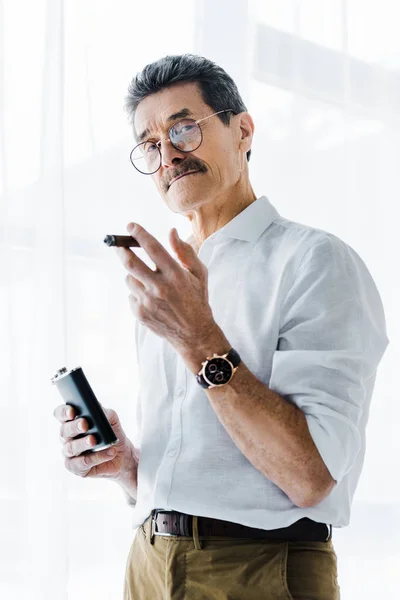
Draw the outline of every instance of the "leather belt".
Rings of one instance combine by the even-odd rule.
[[[332,530],[332,525],[317,522],[305,517],[284,528],[268,530],[254,528],[231,522],[207,517],[198,517],[198,537],[224,537],[281,540],[288,541],[327,541],[331,538]],[[176,511],[167,511],[160,509],[155,509],[152,513],[151,533],[155,535],[172,536],[193,536],[192,516]]]

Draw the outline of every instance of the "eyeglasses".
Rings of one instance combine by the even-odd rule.
[[[231,109],[227,109],[218,112],[196,121],[192,119],[183,119],[171,126],[168,130],[168,137],[165,139],[170,141],[173,146],[181,152],[193,152],[201,145],[203,138],[202,130],[198,124],[203,121],[221,113],[228,112],[235,112]],[[130,159],[133,166],[142,174],[151,175],[158,171],[161,166],[162,161],[162,157],[160,148],[161,140],[156,143],[149,141],[143,142],[134,147],[130,154]]]

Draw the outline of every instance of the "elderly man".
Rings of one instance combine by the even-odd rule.
[[[140,391],[137,407],[140,449],[126,438],[115,411],[105,409],[121,443],[110,458],[105,451],[94,454],[82,464],[83,439],[76,440],[78,420],[87,432],[86,420],[72,419],[59,409],[67,468],[80,475],[114,477],[134,507],[134,524],[138,529],[127,560],[124,600],[224,600],[277,600],[282,599],[333,600],[340,598],[335,550],[332,543],[332,528],[349,525],[351,503],[361,472],[365,451],[365,432],[377,368],[388,344],[382,301],[368,269],[356,252],[333,234],[283,218],[265,196],[254,194],[248,168],[255,125],[232,79],[222,68],[201,56],[169,56],[147,66],[130,83],[126,104],[137,142],[129,157],[138,173],[151,176],[163,201],[173,211],[189,218],[193,234],[185,243],[174,228],[169,235],[175,258],[140,224],[130,224],[127,229],[157,266],[153,271],[128,248],[115,249],[127,270],[140,373]]]

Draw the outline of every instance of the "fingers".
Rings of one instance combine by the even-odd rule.
[[[60,422],[63,423],[69,420],[74,419],[76,415],[75,411],[73,407],[69,405],[62,404],[62,405],[57,406],[53,412],[54,417]]]
[[[171,256],[161,243],[141,226],[135,223],[134,233],[128,230],[135,238],[140,244],[143,242],[143,247],[158,269],[154,271],[136,255],[133,251],[120,247],[116,247],[115,251],[128,271],[146,287],[152,287],[155,281],[155,276],[159,271],[169,274],[177,271],[178,264]],[[140,237],[142,242],[139,242]]]
[[[62,451],[65,457],[77,456],[83,452],[98,444],[94,435],[89,435],[82,438],[74,439],[75,437],[88,431],[89,427],[87,420],[83,418],[76,419],[75,417],[76,413],[73,407],[69,405],[60,405],[54,410],[53,414],[58,421],[62,423],[59,434],[63,446]]]
[[[89,427],[87,420],[84,418],[75,418],[77,419],[63,423],[60,428],[60,438],[65,441],[75,437],[84,433],[88,431]]]
[[[93,467],[98,466],[98,475],[102,475],[102,465],[113,460],[116,454],[115,449],[109,448],[104,450],[70,458],[65,458],[64,464],[68,471],[78,476],[85,477],[90,472],[92,472]],[[104,468],[104,474],[110,469]],[[111,456],[107,453],[111,451]]]
[[[71,439],[88,431],[89,427],[87,420],[83,418],[75,419],[75,411],[73,407],[68,405],[59,405],[54,411],[54,416],[62,423],[59,434],[61,442],[65,442],[71,440]],[[85,445],[83,449],[79,445],[78,448],[79,452],[75,452],[76,455],[89,447]]]
[[[97,452],[90,452],[90,449],[98,443],[94,435],[85,435],[76,439],[76,436],[84,434],[89,428],[87,420],[83,418],[76,418],[76,411],[72,406],[63,404],[56,407],[53,413],[54,417],[61,423],[60,432],[60,440],[62,443],[62,453],[65,457],[64,464],[66,469],[72,473],[81,477],[94,476],[109,477],[112,472],[117,471],[117,466],[112,463],[111,467],[108,463],[116,457],[116,451],[113,447]],[[117,414],[111,409],[106,409],[102,407],[108,417],[116,418]],[[107,453],[111,451],[111,455]]]
[[[89,435],[82,438],[69,440],[63,445],[62,449],[62,453],[67,457],[74,457],[78,456],[84,452],[88,450],[97,444],[96,439],[94,435]]]

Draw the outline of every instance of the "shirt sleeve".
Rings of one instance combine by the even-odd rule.
[[[361,444],[359,424],[362,411],[367,409],[366,381],[376,375],[376,370],[388,344],[384,311],[379,293],[365,264],[356,252],[336,236],[328,234],[307,250],[301,261],[290,290],[282,304],[278,345],[273,357],[269,387],[296,405],[304,412],[312,438],[333,479],[338,482],[349,472],[353,465]]]

